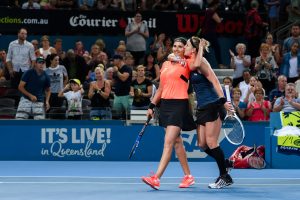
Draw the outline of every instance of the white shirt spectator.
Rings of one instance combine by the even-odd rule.
[[[9,45],[6,62],[7,62],[11,61],[13,66],[13,71],[18,72],[21,70],[23,72],[27,71],[31,66],[31,61],[35,61],[36,59],[35,52],[34,54],[34,49],[33,45],[29,42],[28,41],[24,41],[24,44],[20,44],[18,40],[14,40],[16,41],[12,41]]]
[[[34,0],[29,0],[29,1],[22,4],[22,9],[40,9],[41,7],[38,3],[34,2],[32,1]]]

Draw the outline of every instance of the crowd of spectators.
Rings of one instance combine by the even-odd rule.
[[[18,31],[18,38],[10,43],[8,49],[0,49],[0,83],[10,82],[10,86],[0,91],[1,99],[14,93],[15,107],[19,105],[20,98],[32,101],[34,95],[29,92],[33,89],[28,87],[28,75],[24,78],[24,74],[33,66],[42,67],[50,81],[50,89],[51,93],[49,99],[50,109],[45,110],[45,117],[52,118],[82,119],[84,115],[84,101],[89,109],[87,119],[127,119],[131,109],[146,109],[159,83],[159,75],[160,67],[172,50],[172,37],[162,33],[153,36],[154,41],[147,46],[149,35],[147,24],[142,23],[142,12],[138,11],[134,16],[134,20],[128,24],[125,30],[126,41],[121,39],[113,51],[106,49],[105,40],[98,38],[91,47],[86,47],[84,40],[75,41],[73,49],[63,50],[63,42],[59,37],[51,42],[49,36],[45,35],[27,42],[27,30],[23,28]],[[300,83],[299,79],[300,67],[300,54],[299,50],[300,38],[300,24],[294,23],[290,29],[290,36],[283,39],[283,43],[275,43],[272,33],[268,32],[255,41],[259,44],[257,50],[247,43],[237,43],[234,49],[229,50],[230,64],[228,68],[234,69],[233,77],[224,78],[224,85],[229,84],[232,89],[232,97],[234,106],[238,114],[243,120],[260,121],[269,120],[269,114],[273,111],[299,110],[300,106],[298,98]],[[84,1],[90,8],[101,3],[109,2],[111,8],[115,5],[121,5],[125,2],[137,3],[141,6],[144,1]],[[170,3],[174,6],[178,3],[188,1],[170,1],[157,1],[151,5],[166,9],[171,8]],[[43,8],[50,2],[64,2],[64,7],[74,7],[75,1],[45,1],[32,1]],[[248,13],[259,8],[259,3],[253,0],[249,5]],[[209,1],[189,1],[195,4],[202,2],[201,7],[208,3],[222,5],[216,0]],[[260,21],[257,26],[270,26],[270,24]],[[230,1],[222,1],[225,6]],[[293,3],[291,7],[298,8]],[[270,1],[265,1],[265,6]],[[76,4],[82,2],[76,0]],[[114,52],[111,56],[109,52]],[[35,63],[39,59],[39,64]]]
[[[206,6],[213,0],[1,0],[0,6],[5,7],[12,7],[26,9],[69,9],[92,10],[109,10],[130,11],[134,11],[138,10],[142,11],[151,10],[163,11],[190,10],[205,10]],[[250,7],[250,0],[220,0],[220,10],[227,11],[243,12],[247,11]],[[276,23],[276,18],[274,13],[278,12],[275,9],[280,7],[278,5],[285,6],[286,0],[282,1],[278,0],[275,1],[271,0],[259,0],[260,5],[261,5],[259,9],[262,11],[268,10],[270,18],[275,20],[272,24]]]

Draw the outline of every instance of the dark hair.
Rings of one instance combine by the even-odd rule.
[[[175,38],[174,41],[175,42],[180,42],[184,44],[185,46],[187,42],[186,38],[182,37],[177,37],[179,38]]]

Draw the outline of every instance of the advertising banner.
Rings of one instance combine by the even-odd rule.
[[[0,32],[2,35],[7,34],[16,34],[17,30],[22,27],[26,27],[31,34],[64,35],[123,35],[126,27],[133,19],[135,13],[114,11],[99,11],[57,10],[27,10],[0,8]],[[150,12],[142,12],[144,22],[148,25],[150,33],[152,35],[164,32],[168,35],[174,36],[181,35],[197,35],[201,27],[204,16],[204,12]],[[216,31],[224,36],[230,36],[234,37],[243,35],[244,18],[244,14],[226,12],[221,14],[223,20],[218,26]]]
[[[36,120],[30,121],[22,121],[14,120],[8,121],[4,120],[0,122],[1,126],[0,141],[0,160],[31,160],[40,161],[44,160],[63,161],[128,161],[129,153],[142,126],[138,125],[125,126],[121,124],[111,123],[106,122],[104,123],[92,121],[80,121],[80,123],[73,121],[55,121],[57,120],[41,121]],[[148,126],[136,152],[131,159],[133,161],[159,161],[163,149],[164,133],[164,129],[158,126]],[[197,144],[197,136],[196,131],[182,132],[184,144],[189,161],[211,161],[211,158],[207,157],[206,153],[202,152]],[[264,135],[263,131],[266,123],[257,124],[249,123],[245,123],[246,137],[244,144],[249,145],[257,144],[258,145],[264,144]],[[236,147],[228,142],[223,135],[220,135],[220,142],[226,156],[230,156]],[[173,151],[172,160],[177,160]]]

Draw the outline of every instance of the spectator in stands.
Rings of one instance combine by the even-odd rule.
[[[160,47],[159,48],[157,52],[157,56],[156,58],[159,65],[160,66],[161,66],[163,62],[167,60],[169,54],[172,53],[172,49],[173,41],[171,37],[167,36],[164,41],[164,45]]]
[[[95,44],[93,45],[92,45],[90,53],[91,59],[89,63],[87,63],[89,71],[90,70],[94,70],[97,65],[101,63],[100,56],[101,51],[99,45]]]
[[[219,0],[212,0],[212,1],[208,3],[208,7],[205,12],[205,16],[203,21],[202,24],[201,36],[211,43],[211,47],[212,47],[214,51],[215,57],[219,66],[219,68],[224,68],[224,66],[222,63],[220,46],[218,42],[218,38],[216,30],[217,24],[221,24],[222,20],[217,12],[217,10],[220,4]]]
[[[49,56],[50,64],[50,65],[45,71],[48,75],[50,77],[51,89],[50,103],[51,109],[53,108],[55,109],[61,107],[63,104],[63,99],[58,97],[58,93],[63,90],[63,88],[67,85],[68,81],[68,76],[66,68],[62,65],[59,65],[59,56],[56,54],[52,54]]]
[[[152,74],[152,78],[153,76],[152,82],[159,82],[160,68],[158,64],[156,63],[155,56],[154,54],[149,53],[145,55],[144,64],[145,68],[145,72],[149,72]]]
[[[62,47],[62,42],[63,42],[61,38],[56,38],[54,42],[54,48],[56,52],[56,53],[59,57],[60,58],[60,62],[65,58],[66,54]]]
[[[16,115],[16,119],[28,119],[31,115],[35,119],[45,119],[45,107],[47,111],[50,107],[49,101],[50,97],[50,79],[48,75],[44,72],[43,68],[45,61],[43,57],[38,57],[34,66],[34,67],[28,70],[23,74],[18,88],[22,95],[18,106]]]
[[[67,100],[68,104],[68,108],[66,113],[67,117],[67,119],[76,120],[80,120],[82,117],[83,112],[82,111],[82,102],[84,90],[83,89],[81,83],[79,79],[70,79],[69,84],[67,84],[64,88],[64,89],[59,92],[58,97],[65,97]]]
[[[116,118],[122,118],[126,119],[127,118],[127,114],[129,114],[130,104],[131,103],[130,98],[129,91],[130,93],[130,88],[132,77],[132,69],[125,64],[122,56],[116,54],[116,55],[113,56],[113,60],[114,68],[113,66],[114,72],[113,78],[114,80],[114,92],[115,92],[113,104],[113,111],[115,112]]]
[[[272,32],[278,27],[279,21],[279,9],[280,1],[278,0],[263,0],[265,1],[265,5],[267,8],[269,21],[270,23],[270,31]]]
[[[105,79],[108,80],[109,80],[110,84],[111,86],[113,82],[112,83],[113,79],[113,67],[108,67],[105,71]]]
[[[104,71],[101,67],[96,67],[95,70],[96,81],[91,82],[89,88],[88,97],[91,101],[91,105],[90,118],[93,120],[112,119],[112,115],[109,98],[110,96],[111,90],[111,86],[109,81],[104,79]]]
[[[265,90],[264,90],[262,85],[260,81],[258,80],[256,76],[252,76],[250,79],[249,88],[247,92],[246,90],[246,94],[245,98],[243,102],[246,102],[244,103],[248,104],[254,101],[255,101],[255,97],[254,92],[256,89],[262,89],[263,91],[263,98],[265,95]]]
[[[270,101],[273,106],[277,98],[282,97],[280,96],[284,96],[284,93],[287,82],[287,80],[286,76],[282,75],[280,75],[277,80],[278,84],[278,85],[275,89],[271,90],[270,94],[269,95],[269,101]]]
[[[43,59],[46,59],[48,55],[49,55],[53,53],[57,53],[55,49],[51,46],[50,47],[49,36],[45,35],[41,37],[41,41],[42,47],[40,48],[39,49],[40,54],[45,58]]]
[[[260,46],[263,36],[265,27],[267,27],[269,23],[264,22],[261,17],[258,11],[259,5],[258,1],[254,0],[252,0],[251,3],[251,8],[246,14],[246,20],[244,30],[245,35],[245,39],[248,41],[247,45],[248,51],[252,59],[256,58],[259,54],[259,50]]]
[[[96,8],[99,10],[107,10],[109,8],[111,0],[97,0],[96,4]]]
[[[90,10],[94,8],[96,2],[94,1],[96,0],[77,0],[77,5],[80,10]]]
[[[236,46],[237,57],[231,50],[229,50],[231,58],[230,65],[230,67],[234,69],[233,77],[233,81],[232,86],[235,87],[242,81],[243,81],[243,72],[245,69],[249,69],[249,68],[251,64],[251,58],[249,55],[245,55],[246,49],[246,45],[243,43],[238,43]]]
[[[270,48],[268,44],[264,43],[262,43],[260,47],[260,56],[255,58],[255,64],[254,69],[258,78],[258,80],[262,83],[264,90],[265,88],[266,95],[269,95],[269,93],[273,88],[273,87],[275,84],[275,77],[276,79],[274,72],[279,70],[276,62],[273,56],[270,56]]]
[[[271,33],[267,33],[266,37],[266,41],[264,42],[269,45],[271,52],[270,50],[270,55],[268,56],[273,56],[277,64],[280,64],[282,61],[281,46],[273,41],[273,35]]]
[[[33,66],[35,66],[35,62],[36,58],[34,51],[34,48],[32,44],[26,40],[27,36],[27,31],[25,28],[21,28],[18,32],[18,39],[10,43],[8,49],[7,57],[6,61],[10,76],[12,85],[13,88],[17,89],[21,78],[22,74]]]
[[[110,4],[110,8],[114,10],[119,10],[126,11],[125,7],[125,3],[124,0],[112,0]]]
[[[290,5],[289,5],[287,10],[288,14],[288,21],[291,23],[295,22],[300,20],[300,12],[299,14],[300,5],[299,0],[290,0]]]
[[[76,3],[75,0],[57,0],[57,8],[67,9],[71,9],[75,7]]]
[[[132,81],[130,89],[130,94],[133,98],[133,102],[131,108],[133,110],[147,110],[150,103],[150,98],[152,95],[152,82],[148,79],[146,79],[145,74],[145,66],[141,65],[140,65],[136,67],[137,72],[137,76],[136,80]]]
[[[240,82],[237,87],[241,90],[241,96],[240,100],[244,102],[245,99],[247,95],[247,93],[250,87],[250,77],[251,79],[250,71],[247,69],[243,71],[243,81]]]
[[[81,40],[77,40],[75,43],[75,47],[74,51],[76,55],[82,56],[87,52],[84,48],[83,42]]]
[[[238,116],[241,120],[243,120],[245,116],[245,111],[247,107],[247,104],[243,103],[245,102],[240,101],[240,99],[242,95],[241,90],[238,88],[233,88],[232,93],[233,98],[232,99],[232,104],[235,111]]]
[[[291,28],[291,36],[285,39],[283,43],[283,48],[282,50],[283,54],[284,54],[290,51],[291,49],[292,44],[296,41],[300,44],[300,24],[298,23],[294,24],[293,24]]]
[[[125,35],[127,38],[126,48],[133,56],[135,60],[135,65],[143,64],[142,63],[141,59],[143,59],[146,51],[146,41],[149,36],[149,32],[147,24],[142,22],[142,16],[140,12],[137,12],[135,15],[133,20],[129,23],[128,24],[125,30]]]
[[[281,26],[285,24],[290,23],[289,21],[288,23],[288,16],[289,18],[288,12],[290,4],[290,0],[278,0],[280,1],[279,12],[279,26]]]
[[[124,60],[126,65],[132,69],[136,69],[135,62],[133,55],[129,52],[127,52],[126,51]]]
[[[136,0],[124,0],[124,6],[126,11],[132,11],[130,12],[135,11],[137,10],[137,4]]]
[[[39,43],[38,40],[34,39],[32,41],[31,39],[31,44],[32,44],[34,48],[34,52],[38,51],[39,47]]]
[[[247,116],[249,121],[268,121],[270,117],[270,113],[272,109],[272,105],[271,104],[268,100],[264,100],[264,92],[262,88],[256,88],[254,91],[255,100],[253,102],[249,102],[247,108],[246,112],[246,116]]]
[[[170,10],[172,8],[172,4],[171,0],[164,0],[166,1],[162,0],[157,0],[153,3],[152,8],[152,10],[158,10],[162,11],[163,10]]]
[[[157,37],[157,34],[155,34],[153,43],[151,47],[149,48],[151,48],[151,52],[154,53],[156,59],[157,53],[159,48],[164,48],[164,41],[166,38],[166,34],[164,33],[160,33]]]
[[[44,1],[45,3],[42,2],[43,0],[41,1],[40,5],[41,5],[43,9],[48,10],[53,10],[57,9],[57,0],[51,0],[47,1],[49,0],[44,0]]]
[[[117,48],[115,50],[115,54],[121,55],[121,56],[125,57],[126,51],[126,46],[122,44],[119,44]]]
[[[6,52],[3,48],[1,51],[0,49],[0,82],[3,81],[7,80],[6,79],[5,72],[7,71],[6,56]]]
[[[22,4],[22,9],[40,9],[41,7],[39,3],[34,2],[34,0],[28,0],[28,1]]]
[[[75,54],[73,49],[69,49],[66,54],[65,60],[64,58],[63,60],[63,64],[66,68],[68,73],[69,79],[72,79],[77,77],[81,82],[85,81],[85,80],[87,73],[87,66],[83,57],[80,56]]]
[[[290,51],[284,54],[282,63],[280,67],[280,75],[285,75],[287,78],[287,82],[290,83],[294,83],[298,80],[300,69],[300,56],[299,47],[300,43],[297,42],[299,41],[294,41],[292,44],[291,49]]]
[[[274,106],[273,111],[276,112],[281,112],[279,111],[288,112],[299,111],[300,109],[300,99],[297,98],[296,89],[296,87],[294,83],[287,83],[286,87],[285,88],[285,95],[280,97],[281,98],[277,98],[274,104]]]
[[[232,84],[233,81],[231,77],[227,76],[223,78],[223,86],[228,85],[230,90],[230,95],[232,90],[233,89]],[[221,88],[223,89],[223,92],[226,97],[225,87]]]

